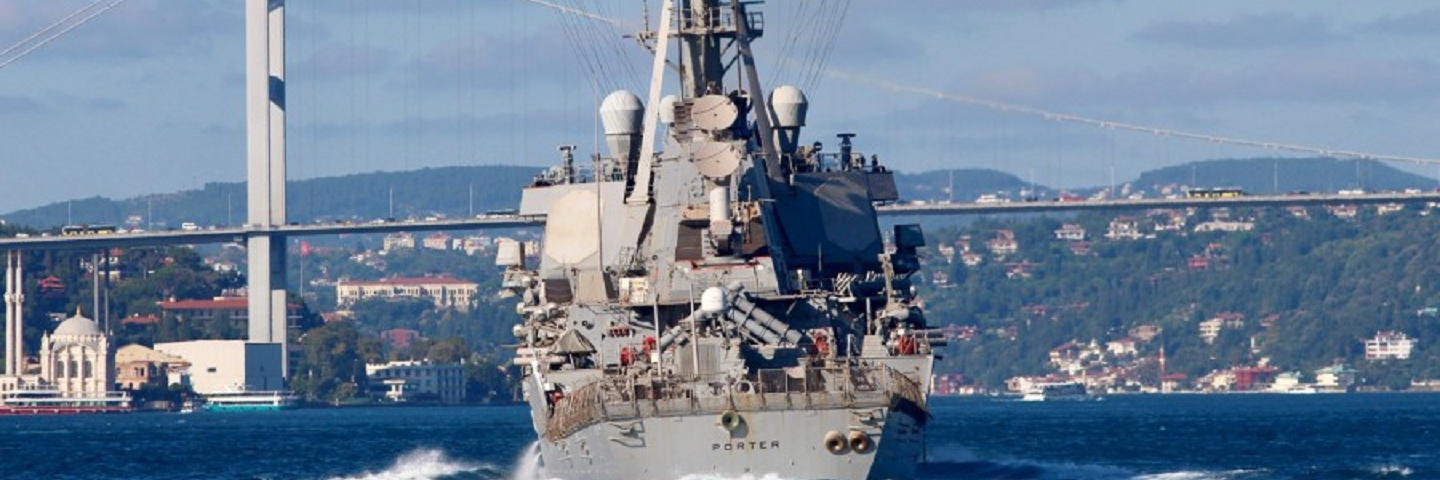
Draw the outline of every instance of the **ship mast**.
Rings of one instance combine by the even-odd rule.
[[[681,72],[682,92],[689,98],[698,98],[707,94],[723,94],[723,80],[726,69],[722,57],[722,40],[734,40],[736,31],[735,23],[723,21],[722,11],[717,0],[682,0],[683,6],[679,13],[680,26],[678,35],[683,46]]]

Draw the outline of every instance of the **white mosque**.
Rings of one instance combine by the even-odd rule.
[[[94,321],[81,315],[78,309],[75,315],[63,321],[52,331],[42,337],[40,352],[40,370],[38,374],[28,373],[26,356],[23,347],[23,296],[21,266],[17,255],[11,251],[7,256],[6,287],[4,298],[6,306],[5,325],[5,372],[0,377],[0,408],[13,413],[79,413],[126,410],[130,408],[128,395],[111,391],[115,379],[114,352],[109,338]]]
[[[55,330],[42,338],[40,353],[41,370],[40,379],[65,397],[80,398],[104,396],[114,383],[115,371],[113,365],[114,354],[109,339],[93,320],[82,316],[77,309],[76,315],[63,321]]]

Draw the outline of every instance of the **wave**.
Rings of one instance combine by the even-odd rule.
[[[1413,469],[1407,466],[1393,463],[1373,466],[1370,471],[1375,478],[1402,478],[1411,476],[1414,472]]]
[[[505,478],[505,472],[496,466],[483,464],[471,464],[448,458],[442,451],[433,449],[418,449],[406,453],[397,458],[392,465],[383,470],[342,477],[333,477],[329,480],[499,480]]]
[[[785,480],[774,473],[761,475],[742,475],[737,477],[733,477],[707,474],[695,474],[683,476],[676,480]]]
[[[1256,471],[1243,470],[1223,471],[1182,471],[1149,473],[1139,472],[1115,466],[1041,462],[1019,460],[1007,461],[989,461],[972,460],[931,462],[921,465],[917,477],[921,480],[1136,480],[1241,480],[1255,477]]]

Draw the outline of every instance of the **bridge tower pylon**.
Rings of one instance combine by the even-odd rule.
[[[282,376],[288,378],[287,313],[285,270],[285,237],[275,231],[275,227],[286,225],[286,202],[285,41],[284,0],[246,0],[246,107],[247,129],[247,221],[250,232],[246,238],[248,261],[248,330],[250,343],[280,343]]]

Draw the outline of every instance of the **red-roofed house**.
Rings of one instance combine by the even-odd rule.
[[[130,325],[141,326],[152,325],[159,322],[159,317],[152,315],[141,316],[137,314],[121,319],[121,324],[126,326]]]
[[[425,278],[391,278],[374,281],[341,281],[336,284],[337,302],[341,307],[349,307],[359,300],[369,298],[419,298],[432,300],[437,308],[454,308],[461,311],[467,311],[471,302],[478,294],[478,285],[474,282],[448,277],[427,277]]]
[[[426,339],[417,330],[396,328],[380,332],[379,337],[386,345],[393,349],[404,349],[409,347],[414,342]]]
[[[233,320],[248,320],[248,299],[244,297],[218,297],[207,300],[175,300],[159,302],[160,307],[164,315],[173,316],[181,320],[195,320],[199,321],[226,318]],[[299,319],[298,310],[298,304],[287,304],[287,320],[292,325]]]

